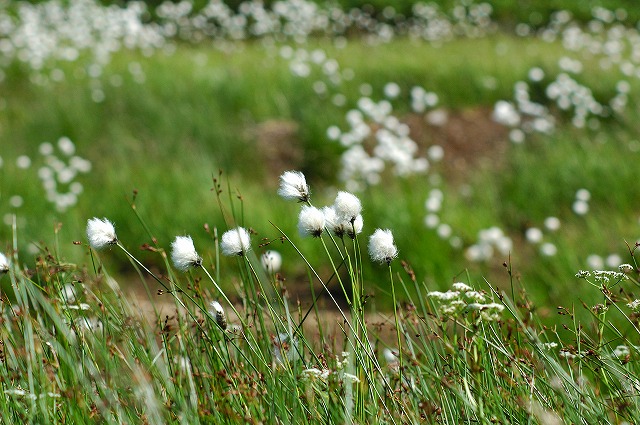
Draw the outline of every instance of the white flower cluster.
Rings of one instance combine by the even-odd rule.
[[[346,119],[349,129],[344,132],[334,126],[329,128],[327,133],[330,138],[337,141],[347,149],[342,155],[341,160],[342,167],[338,177],[345,182],[348,189],[352,191],[362,190],[366,185],[377,185],[381,180],[381,175],[388,164],[392,165],[394,174],[398,176],[405,176],[427,172],[430,164],[426,158],[418,157],[418,144],[410,137],[410,129],[408,125],[400,121],[393,113],[393,107],[390,101],[386,99],[376,102],[369,97],[361,97],[357,103],[357,109],[351,109],[346,114]],[[366,142],[370,142],[373,148],[365,148]]]
[[[496,226],[481,230],[478,234],[478,241],[474,244],[468,247],[465,252],[465,256],[469,261],[476,262],[482,262],[490,260],[494,256],[496,252],[503,256],[505,256],[509,254],[513,247],[513,243],[510,237],[505,234],[502,229]]]
[[[613,271],[605,270],[595,270],[591,273],[593,273],[593,278],[595,282],[599,282],[605,284],[607,284],[611,282],[616,283],[630,278],[625,273]]]
[[[640,67],[636,58],[640,55],[640,32],[637,27],[625,22],[626,13],[620,10],[616,12],[597,7],[592,10],[594,19],[584,25],[579,25],[572,21],[569,13],[565,11],[556,11],[547,27],[538,32],[541,39],[550,42],[561,39],[563,47],[568,51],[583,55],[591,63],[597,61],[601,69],[608,71],[615,67],[627,78],[640,78]],[[578,82],[576,78],[585,68],[581,60],[573,57],[565,56],[557,61],[561,72],[545,85],[545,73],[539,68],[533,68],[529,73],[529,81],[537,86],[537,91],[545,94],[546,98],[540,102],[553,104],[560,110],[570,114],[572,124],[578,128],[589,127],[597,129],[601,118],[624,113],[627,106],[631,84],[624,79],[618,81],[615,86],[615,95],[606,102],[596,100],[590,88]],[[514,103],[501,101],[496,104],[494,114],[496,120],[511,128],[510,139],[514,142],[523,142],[527,133],[548,133],[554,129],[554,120],[548,108],[541,103],[530,102],[529,83],[519,82],[516,86]],[[524,36],[531,35],[530,28],[521,23],[515,31]]]
[[[332,206],[326,206],[320,209],[310,205],[303,205],[298,218],[298,229],[301,236],[307,236],[320,237],[325,228],[339,238],[348,235],[352,239],[363,230],[362,206],[358,197],[349,192],[339,191]],[[280,186],[277,192],[285,199],[309,202],[309,189],[304,176],[301,172],[287,171],[280,176]]]
[[[494,107],[493,116],[494,120],[499,123],[511,128],[509,135],[510,140],[514,143],[523,143],[527,133],[536,133],[549,134],[555,129],[555,119],[549,111],[547,107],[542,104],[532,101],[531,96],[529,92],[530,88],[528,83],[522,81],[515,83],[514,90],[514,101],[512,102],[502,100],[497,102]]]
[[[37,174],[45,191],[47,201],[53,204],[58,212],[63,212],[77,204],[79,197],[84,190],[83,184],[75,180],[81,174],[85,174],[91,171],[92,166],[91,162],[77,155],[75,145],[68,137],[61,137],[55,145],[46,141],[39,145],[39,152],[45,164],[38,168]],[[28,170],[34,162],[28,155],[20,155],[16,160],[17,169]],[[25,204],[22,196],[14,195],[9,200],[12,207],[19,208]]]
[[[461,2],[455,6],[450,13],[443,12],[436,2],[416,2],[412,7],[413,15],[412,19],[414,23],[407,31],[411,38],[422,39],[436,43],[455,38],[461,35],[473,38],[481,37],[494,31],[495,23],[491,20],[492,6],[488,3]]]
[[[3,6],[0,10],[0,69],[8,66],[14,61],[19,61],[28,65],[33,71],[39,71],[53,61],[74,61],[89,53],[95,66],[90,72],[99,75],[103,66],[109,61],[112,54],[123,48],[131,49],[138,48],[144,51],[152,51],[164,45],[165,39],[157,25],[144,23],[144,16],[147,12],[143,2],[130,2],[124,7],[106,7],[94,0],[73,0],[62,2],[51,0],[34,4],[26,2],[16,2],[10,7]],[[63,70],[57,69],[51,75],[51,79],[64,79]]]
[[[349,360],[349,352],[342,352],[341,356],[337,356],[336,363],[336,370],[332,370],[325,368],[321,369],[315,368],[304,369],[301,374],[302,379],[312,383],[318,381],[326,383],[330,375],[337,374],[341,382],[348,384],[357,383],[361,380],[356,376],[352,374],[344,372]]]
[[[456,316],[460,314],[467,314],[473,312],[477,313],[478,320],[485,321],[499,321],[504,307],[502,304],[494,303],[488,303],[488,298],[486,293],[474,290],[468,285],[461,282],[457,282],[452,285],[452,289],[445,292],[433,291],[426,294],[440,303],[439,307],[439,311],[443,316],[450,317]]]
[[[574,213],[581,216],[586,215],[589,210],[589,202],[591,198],[590,192],[586,188],[582,188],[577,190],[575,195],[575,199],[572,205],[572,209]]]
[[[635,299],[635,300],[627,304],[627,306],[633,310],[635,312],[636,312],[640,311],[640,299]]]
[[[538,246],[540,254],[546,257],[551,257],[557,255],[557,248],[555,244],[548,241],[544,242],[544,233],[543,229],[536,227],[529,227],[525,232],[525,240],[530,244]],[[555,232],[560,228],[561,222],[557,217],[549,216],[544,221],[544,226],[547,232]]]
[[[434,229],[439,237],[444,240],[448,240],[451,246],[455,248],[460,248],[462,245],[462,239],[458,236],[453,234],[453,229],[449,224],[441,222],[440,214],[444,197],[443,190],[436,188],[431,189],[425,202],[425,208],[427,213],[424,219],[425,226],[430,229]]]
[[[617,283],[623,280],[627,280],[630,278],[626,273],[627,267],[621,267],[619,272],[607,270],[595,270],[591,271],[583,270],[578,271],[575,276],[581,279],[588,279],[593,277],[594,282],[605,284],[609,284],[610,282]],[[633,308],[630,303],[628,306]]]

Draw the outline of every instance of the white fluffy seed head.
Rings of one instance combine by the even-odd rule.
[[[363,228],[363,218],[361,214],[359,214],[354,220],[352,223],[346,223],[345,226],[346,232],[348,236],[352,239],[355,239],[356,235],[361,233]]]
[[[87,232],[87,236],[90,246],[95,249],[101,249],[109,245],[113,245],[118,242],[113,223],[106,219],[107,218],[99,219],[95,217],[88,220],[86,232]]]
[[[308,202],[310,198],[310,191],[303,173],[298,171],[285,171],[280,177],[280,186],[278,190],[278,194],[285,199],[290,200],[295,200],[301,202]]]
[[[374,233],[370,236],[369,245],[369,253],[372,260],[376,262],[385,263],[389,264],[398,254],[398,250],[394,243],[393,235],[389,229],[376,229]]]
[[[329,231],[333,232],[334,235],[341,238],[344,236],[345,232],[344,222],[339,219],[333,206],[326,206],[322,208],[322,212],[324,216],[325,225]]]
[[[176,268],[182,271],[187,271],[189,268],[201,266],[202,262],[202,258],[197,253],[192,238],[189,236],[177,236],[171,245],[172,250],[171,255],[172,260]]]
[[[353,222],[356,218],[361,213],[362,209],[361,203],[358,197],[348,192],[340,191],[337,195],[335,200],[334,207],[336,214],[341,221]]]
[[[238,227],[237,228],[229,230],[222,235],[221,242],[221,248],[224,255],[231,256],[237,255],[241,256],[247,253],[251,249],[249,232],[244,228]]]
[[[2,253],[0,253],[0,275],[1,275],[8,272],[9,270],[9,262],[7,257]]]
[[[263,268],[267,271],[271,273],[275,273],[279,271],[282,265],[282,256],[279,252],[272,250],[268,250],[263,253],[260,258]]]
[[[217,324],[225,331],[227,327],[227,321],[225,312],[222,306],[219,302],[214,300],[210,304],[211,308],[210,312],[214,318]]]
[[[319,237],[324,230],[325,220],[323,212],[315,207],[306,205],[302,207],[299,215],[298,226],[299,233],[303,236],[308,236]]]

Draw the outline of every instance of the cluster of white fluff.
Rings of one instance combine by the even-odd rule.
[[[320,209],[310,205],[309,196],[304,197],[306,204],[302,206],[298,218],[298,229],[301,236],[307,236],[320,237],[325,230],[340,238],[347,236],[355,240],[357,234],[361,233],[363,228],[362,205],[360,199],[354,194],[339,190],[333,205],[324,207]],[[389,263],[397,257],[398,251],[396,247],[390,230],[377,229],[369,239],[369,255],[374,262]],[[301,172],[285,171],[280,178],[280,186],[278,192],[284,199],[302,201],[301,193],[308,194],[309,190],[304,176]],[[263,259],[263,264],[268,264],[267,260]],[[305,182],[304,186],[300,182]]]
[[[100,219],[95,217],[88,220],[86,231],[88,240],[91,247],[95,249],[101,249],[110,245],[115,245],[118,241],[113,223],[106,218]]]
[[[196,251],[192,238],[189,236],[177,236],[171,246],[172,250],[171,253],[171,257],[174,264],[179,270],[184,271],[188,270],[189,268],[198,267],[202,264],[202,259]]]
[[[41,144],[39,148],[39,153],[43,156],[45,164],[38,169],[38,176],[46,193],[46,199],[55,205],[58,211],[64,211],[77,203],[79,195],[83,192],[84,188],[81,182],[75,181],[76,177],[80,174],[85,174],[91,171],[92,166],[91,162],[77,155],[75,145],[68,137],[62,137],[57,141],[56,146],[47,142]],[[56,147],[60,155],[56,155]]]
[[[496,226],[495,226],[479,231],[478,238],[476,243],[466,248],[465,256],[469,261],[478,262],[482,262],[490,260],[497,253],[503,256],[508,255],[513,248],[513,243],[511,238],[505,234],[503,230]]]
[[[73,0],[65,1],[49,0],[33,4],[28,2],[10,2],[0,10],[0,71],[17,61],[25,64],[38,75],[33,81],[41,84],[66,78],[61,68],[53,68],[53,72],[47,72],[45,68],[59,61],[75,61],[83,57],[90,57],[91,65],[87,67],[87,74],[97,82],[104,68],[115,52],[124,49],[137,49],[149,55],[160,49],[170,52],[173,48],[172,41],[177,40],[199,43],[208,40],[216,40],[215,46],[221,49],[231,49],[236,41],[258,38],[279,41],[305,42],[311,35],[324,34],[338,39],[350,31],[355,30],[366,35],[366,39],[372,43],[388,42],[398,34],[438,42],[462,36],[477,37],[485,34],[494,26],[490,19],[491,7],[486,3],[457,6],[447,13],[436,6],[418,3],[414,9],[414,16],[407,17],[391,12],[394,8],[387,8],[383,17],[377,18],[365,10],[358,9],[344,10],[334,4],[321,5],[310,0],[281,0],[270,3],[253,0],[242,1],[233,9],[221,0],[210,0],[200,8],[196,8],[191,0],[165,1],[152,11],[142,2],[128,2],[123,7],[113,6],[106,7],[96,0]],[[95,101],[101,101],[104,97],[103,89],[97,88]],[[152,12],[156,18],[152,23],[146,19]]]
[[[608,71],[617,68],[625,79],[619,80],[615,86],[615,95],[607,101],[598,101],[593,94],[591,89],[578,81],[580,75],[585,68],[581,58],[566,56],[560,58],[557,65],[560,71],[553,79],[547,77],[541,68],[535,67],[529,71],[529,82],[521,81],[516,84],[513,102],[499,101],[494,107],[494,116],[497,121],[511,128],[510,139],[517,144],[523,142],[527,133],[548,133],[554,130],[556,119],[546,105],[551,103],[559,110],[569,115],[573,125],[578,128],[588,127],[597,130],[601,118],[624,113],[628,105],[628,99],[631,86],[627,79],[640,78],[640,66],[637,59],[640,55],[640,32],[638,28],[628,25],[626,11],[611,11],[597,6],[593,11],[593,19],[585,25],[577,25],[567,11],[558,11],[552,17],[549,25],[537,33],[543,41],[554,42],[559,39],[565,49],[573,54],[582,56],[591,63],[596,60],[601,69]],[[538,103],[531,101],[530,85],[536,85],[536,92],[542,92],[546,97]],[[519,24],[517,31],[521,36],[531,36],[531,30],[524,24]]]
[[[392,168],[393,173],[398,176],[406,176],[418,173],[426,173],[430,167],[427,159],[418,156],[418,144],[410,137],[410,129],[408,125],[400,121],[393,113],[392,103],[387,98],[377,102],[366,96],[359,99],[357,103],[357,109],[351,109],[346,113],[345,120],[349,128],[345,132],[336,126],[332,126],[327,130],[327,134],[330,139],[338,142],[346,148],[341,157],[341,169],[339,176],[349,190],[354,191],[362,190],[366,185],[377,185],[381,180],[381,175],[389,164]],[[385,92],[393,98],[397,97],[395,90],[386,88]],[[417,96],[423,106],[427,101],[423,97]],[[373,142],[373,148],[365,148],[366,142]],[[422,89],[422,93],[426,96],[426,92]],[[412,94],[416,91],[414,87]]]

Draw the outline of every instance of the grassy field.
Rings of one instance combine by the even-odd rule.
[[[510,99],[514,83],[524,78],[534,65],[553,72],[563,52],[559,45],[504,36],[496,36],[479,40],[458,40],[441,47],[398,41],[372,48],[354,41],[341,50],[321,41],[306,47],[309,51],[321,49],[356,76],[339,88],[349,102],[342,108],[315,94],[308,79],[292,76],[284,60],[258,44],[247,44],[238,52],[225,54],[203,48],[183,47],[173,54],[144,58],[128,53],[117,54],[100,79],[106,97],[100,104],[93,101],[90,81],[73,79],[42,87],[26,84],[22,73],[16,70],[5,79],[7,106],[1,128],[5,140],[2,191],[6,214],[17,212],[21,244],[42,241],[51,246],[57,223],[63,223],[58,235],[62,255],[80,263],[87,260],[70,242],[82,238],[86,217],[107,216],[129,237],[133,247],[150,242],[129,206],[136,190],[136,206],[160,243],[166,246],[176,233],[191,233],[203,248],[211,245],[202,224],[225,228],[212,188],[219,169],[223,171],[223,191],[243,195],[244,222],[264,237],[272,239],[278,235],[268,221],[276,221],[289,233],[295,230],[297,212],[291,206],[274,201],[278,174],[289,168],[302,169],[314,186],[314,200],[321,205],[333,202],[341,145],[326,138],[327,127],[343,123],[345,110],[355,104],[360,86],[368,83],[379,97],[386,82],[394,81],[401,87],[423,86],[436,92],[445,111],[462,116],[489,110],[498,99]],[[633,241],[638,197],[628,144],[634,136],[632,111],[598,131],[559,128],[553,136],[536,138],[522,146],[510,146],[500,139],[475,142],[472,135],[430,172],[439,177],[446,196],[442,216],[468,245],[481,229],[501,225],[517,242],[511,257],[533,290],[560,300],[574,284],[571,277],[590,254],[626,253],[625,241]],[[469,268],[477,279],[483,276],[504,282],[503,271],[493,272],[506,258],[495,258],[485,266],[469,264],[460,249],[453,249],[423,224],[424,204],[433,181],[429,175],[398,179],[387,173],[383,184],[369,188],[361,197],[373,223],[397,229],[402,257],[435,286],[441,286]],[[44,196],[36,175],[44,161],[38,150],[42,142],[55,142],[65,135],[77,145],[77,153],[93,163],[90,173],[76,177],[85,187],[75,207],[59,213]],[[565,247],[553,258],[540,258],[522,239],[528,226],[540,227],[547,216],[558,216],[563,222],[561,234],[549,235]],[[597,70],[584,76],[597,95],[608,97],[620,76]],[[571,203],[576,190],[587,187],[592,193],[590,214],[583,218],[571,213]],[[302,155],[291,157],[264,147],[278,144],[280,136]],[[425,128],[420,142],[423,153],[431,144],[447,144]],[[138,63],[145,77],[144,84],[136,83],[127,68],[132,61]],[[407,99],[397,99],[397,115],[412,118]],[[19,154],[33,157],[32,167],[22,170],[15,164]],[[305,273],[299,265],[285,263],[285,270],[294,277]],[[321,254],[312,242],[302,241],[312,259]],[[7,202],[15,195],[23,197],[24,205],[16,209]],[[478,116],[480,128],[493,125],[486,112]],[[259,143],[259,133],[271,125],[276,128]],[[560,274],[568,280],[547,284],[549,276]],[[515,66],[500,67],[500,58],[508,56]],[[10,226],[1,228],[3,240],[11,240]],[[495,89],[484,88],[487,78],[497,81]],[[119,76],[123,84],[110,87],[113,76]],[[452,165],[461,159],[466,161],[462,171]],[[64,71],[71,75],[76,65],[69,65]]]
[[[276,37],[206,41],[173,40],[153,49],[119,49],[100,62],[89,49],[75,60],[47,61],[41,68],[26,60],[0,61],[0,247],[11,263],[0,270],[3,293],[0,374],[4,395],[0,415],[5,423],[87,423],[94,417],[106,423],[219,423],[224,422],[355,423],[632,423],[638,412],[638,327],[636,242],[640,225],[640,194],[635,165],[639,150],[635,30],[629,22],[602,11],[589,24],[581,5],[572,11],[583,27],[564,22],[527,36],[511,33],[507,6],[495,3],[493,12],[500,29],[467,30],[432,41],[406,34],[389,38],[368,33],[310,37],[298,43]],[[304,237],[297,232],[300,206],[278,197],[279,177],[286,170],[302,170],[311,188],[311,205],[333,205],[338,190],[354,190],[363,205],[364,229],[358,238]],[[399,254],[387,266],[367,259],[369,237],[377,228],[391,229]],[[237,256],[221,256],[220,235],[237,225],[250,229],[252,250]],[[171,257],[173,240],[190,234],[202,260],[184,275]],[[114,223],[118,241],[105,247],[87,245],[87,219],[104,216]],[[259,259],[266,250],[278,250],[284,262],[277,274],[263,270]],[[141,301],[127,299],[131,290],[168,313],[140,315]],[[223,324],[211,300],[218,300],[229,317]],[[353,146],[362,146],[366,157],[350,161]],[[408,172],[422,157],[430,164],[420,172]],[[379,172],[356,167],[379,165],[382,157],[386,166]]]

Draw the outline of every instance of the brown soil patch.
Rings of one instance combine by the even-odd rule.
[[[255,139],[257,150],[263,165],[269,181],[276,181],[279,176],[283,171],[293,169],[299,169],[303,163],[304,154],[302,146],[298,136],[299,125],[296,122],[287,120],[268,120],[257,125],[251,132],[250,136]]]
[[[474,169],[488,165],[493,167],[503,165],[509,145],[508,136],[508,129],[502,125],[495,122],[492,117],[492,108],[478,107],[457,111],[438,110],[426,116],[415,114],[405,117],[404,121],[409,125],[413,139],[419,144],[421,151],[426,152],[427,148],[433,145],[440,145],[444,150],[443,166],[446,176],[454,181],[467,177]],[[446,114],[446,121],[439,123],[441,116],[434,116]]]

